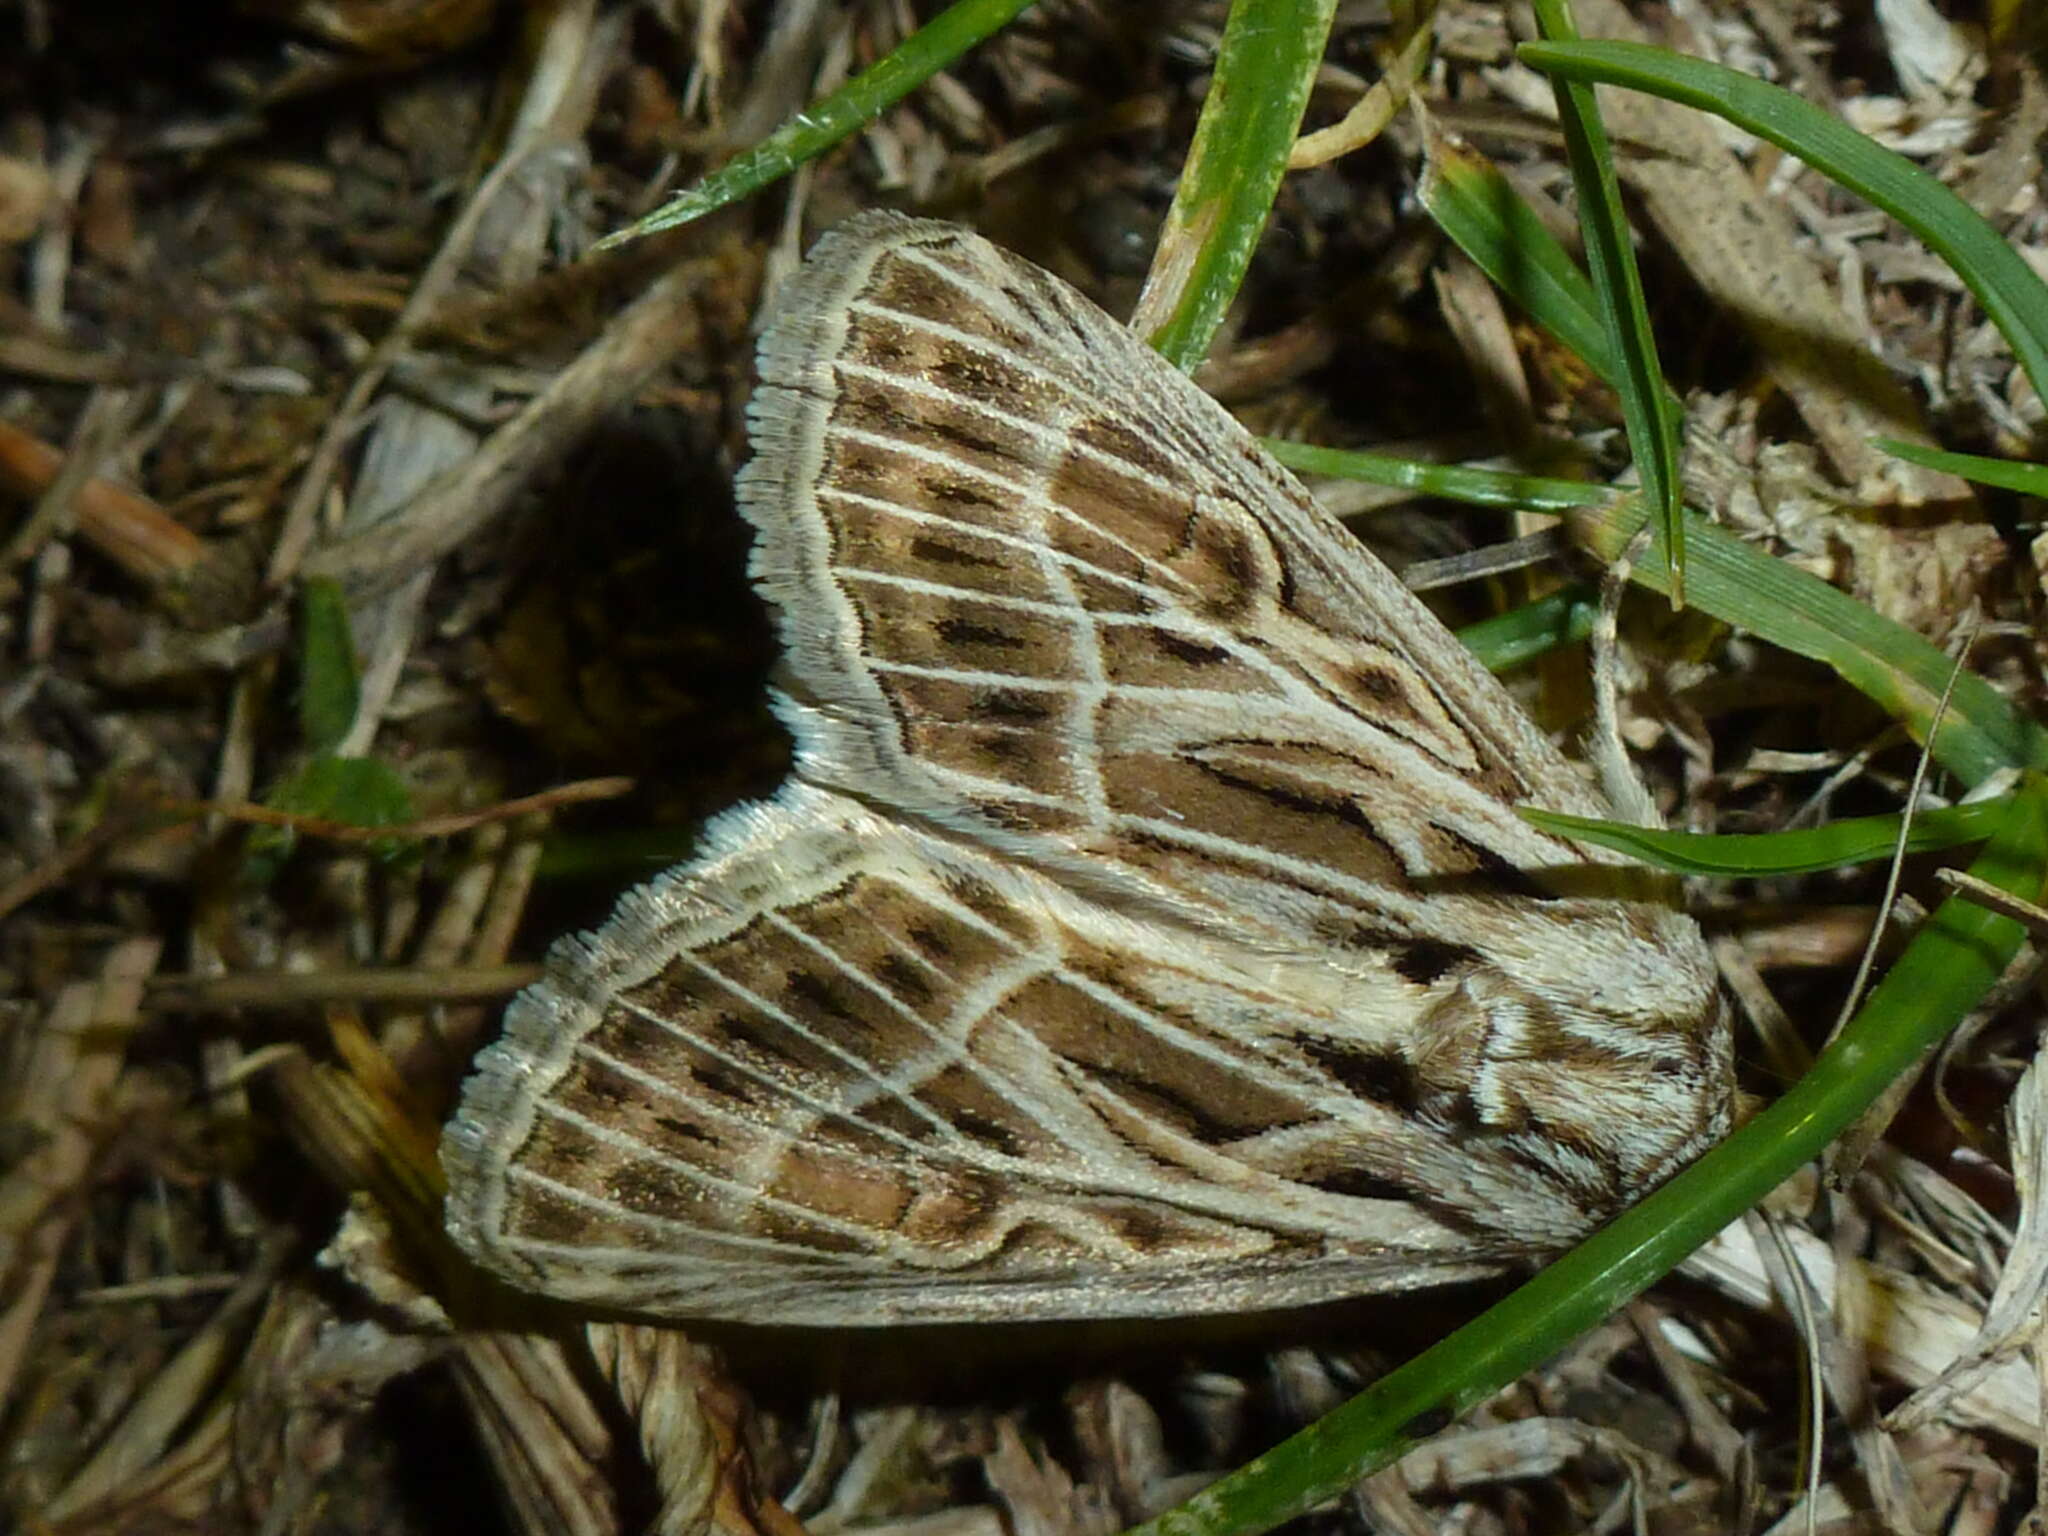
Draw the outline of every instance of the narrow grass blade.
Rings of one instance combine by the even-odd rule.
[[[1674,607],[1684,607],[1684,543],[1676,416],[1667,404],[1667,393],[1611,153],[1591,86],[1560,78],[1554,86],[1567,157],[1577,193],[1588,264],[1612,360],[1619,372],[1616,384],[1632,454],[1648,508],[1661,531],[1670,576],[1665,588]],[[1565,0],[1533,0],[1539,27],[1550,37],[1575,37]]]
[[[779,128],[647,216],[597,242],[599,251],[691,222],[763,188],[841,142],[1026,10],[1033,0],[959,0],[838,90],[811,104]]]
[[[1734,70],[1638,43],[1573,41],[1524,44],[1517,52],[1524,62],[1564,79],[1587,84],[1598,82],[1641,90],[1715,114],[1787,151],[1900,220],[1955,271],[2002,332],[2038,392],[2048,397],[2048,287],[1988,221],[1932,176],[1797,95]]]
[[[1764,640],[1827,665],[1897,718],[1923,741],[1954,664],[1939,648],[1816,578],[1751,546],[1695,514],[1686,513],[1691,605]],[[1643,521],[1642,511],[1601,486],[1458,466],[1427,465],[1385,456],[1268,442],[1283,463],[1306,472],[1341,475],[1483,505],[1555,511],[1567,517],[1577,542],[1602,561],[1618,559]],[[1981,679],[1966,673],[1957,680],[1933,750],[1944,766],[1972,785],[2009,766],[2048,769],[2048,735]],[[1656,590],[1667,578],[1665,563],[1650,557],[1633,563],[1630,579]]]
[[[1522,665],[1561,646],[1577,642],[1591,633],[1598,608],[1598,594],[1589,586],[1575,584],[1502,614],[1458,629],[1457,637],[1489,670],[1502,671]]]
[[[1387,1375],[1344,1406],[1179,1507],[1134,1530],[1130,1536],[1253,1536],[1336,1496],[1550,1356],[1669,1270],[1816,1155],[1986,994],[2023,942],[2020,924],[1953,897],[1937,909],[1858,1013],[1793,1089],[1718,1147],[1474,1321]],[[2048,785],[2035,775],[2015,798],[1971,873],[2032,902],[2048,894]]]
[[[1556,513],[1613,501],[1617,492],[1604,485],[1458,465],[1432,464],[1359,450],[1335,449],[1266,437],[1261,444],[1285,467],[1301,473],[1353,479],[1481,506]]]
[[[1972,482],[2042,498],[2048,498],[2048,466],[2030,463],[1934,449],[1889,438],[1877,438],[1877,445],[1886,452],[1923,467],[1952,474]]]
[[[1586,364],[1600,380],[1619,393],[1625,380],[1590,280],[1495,164],[1463,144],[1432,134],[1418,197],[1437,224],[1528,316]],[[1682,405],[1667,387],[1666,410],[1682,420]]]
[[[1758,834],[1697,834],[1656,829],[1523,807],[1519,814],[1543,829],[1620,852],[1683,875],[1721,877],[1759,877],[1807,873],[1890,858],[1896,851],[1904,818],[1898,814],[1846,819],[1818,827]],[[2010,802],[2003,798],[1973,804],[1920,811],[1913,818],[1904,843],[1908,852],[1932,851],[1986,838],[1994,833]]]
[[[1954,673],[1954,660],[1927,640],[1809,574],[1753,548],[1704,519],[1688,514],[1688,583],[1693,605],[1778,646],[1824,663],[1907,727],[1917,740],[1926,741],[1936,706]],[[1983,679],[1967,673],[1957,676],[1932,750],[1938,761],[1970,786],[2007,767],[2048,768],[2048,736]],[[1575,540],[1604,560],[1618,559],[1642,521],[1641,510],[1609,505],[1568,513]],[[1637,560],[1631,578],[1656,590],[1666,578],[1662,560]]]
[[[1418,195],[1426,212],[1491,281],[1618,392],[1623,376],[1591,284],[1567,251],[1491,161],[1469,147],[1439,135],[1431,135]]]
[[[1173,365],[1189,371],[1201,361],[1242,281],[1269,214],[1321,62],[1336,0],[1233,0],[1209,90],[1133,325]]]

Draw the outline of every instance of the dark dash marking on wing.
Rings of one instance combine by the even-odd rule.
[[[1479,953],[1465,946],[1441,940],[1425,939],[1396,942],[1390,946],[1395,972],[1418,987],[1432,984],[1453,970],[1480,961]]]
[[[1525,869],[1459,831],[1436,822],[1430,822],[1431,829],[1465,852],[1472,862],[1477,873],[1507,894],[1532,901],[1547,902],[1559,899],[1558,893],[1547,888]]]
[[[1024,1158],[1031,1150],[1027,1141],[1010,1126],[976,1112],[955,1108],[946,1113],[946,1122],[969,1139],[1007,1156]]]
[[[1152,1254],[1169,1248],[1180,1236],[1175,1228],[1158,1212],[1133,1203],[1101,1206],[1098,1215],[1115,1228],[1132,1249],[1142,1254]]]
[[[1176,476],[1174,463],[1149,436],[1111,418],[1097,415],[1075,423],[1070,432],[1076,442],[1097,452],[1130,465],[1134,469],[1157,479],[1171,480]]]
[[[1057,709],[1035,694],[1010,690],[991,690],[976,694],[969,707],[970,716],[980,722],[1024,727],[1041,725],[1057,716]]]
[[[705,1134],[701,1127],[668,1114],[659,1114],[653,1117],[653,1123],[678,1143],[686,1143],[704,1146],[717,1146],[716,1139]]]
[[[838,994],[838,989],[810,970],[791,970],[785,974],[785,987],[790,995],[827,1018],[848,1023],[860,1023],[860,1015],[846,1004]]]
[[[1354,666],[1344,669],[1342,676],[1361,696],[1383,706],[1400,705],[1406,707],[1407,692],[1400,679],[1386,669],[1377,667]]]
[[[1366,1100],[1405,1112],[1412,1112],[1421,1101],[1420,1085],[1413,1065],[1396,1050],[1371,1050],[1327,1037],[1303,1036],[1300,1042],[1303,1052],[1349,1091]]]
[[[1217,1148],[1230,1145],[1247,1134],[1247,1128],[1225,1119],[1171,1085],[1160,1080],[1098,1062],[1075,1063],[1089,1077],[1107,1087],[1136,1108],[1156,1112],[1162,1109],[1181,1124],[1181,1128],[1206,1147]],[[1155,1154],[1134,1144],[1132,1148],[1149,1158]],[[1283,1126],[1261,1125],[1261,1130],[1279,1130]]]
[[[1334,1170],[1303,1180],[1308,1186],[1330,1194],[1362,1199],[1414,1202],[1416,1193],[1407,1186],[1360,1168],[1346,1168]]]
[[[926,564],[986,569],[1002,567],[1002,561],[929,535],[916,535],[909,543],[908,552],[913,560]]]
[[[904,933],[906,938],[922,955],[935,964],[956,959],[956,953],[951,939],[935,924],[915,922],[906,926]]]
[[[1283,810],[1317,816],[1333,816],[1360,831],[1377,843],[1393,860],[1394,852],[1379,835],[1365,809],[1353,796],[1320,797],[1301,791],[1231,773],[1216,766],[1213,761],[1205,760],[1202,765],[1208,773],[1226,786],[1252,794]]]
[[[728,1013],[719,1016],[709,1033],[712,1039],[728,1042],[739,1053],[749,1058],[749,1064],[772,1075],[777,1071],[785,1075],[793,1075],[807,1070],[806,1064],[777,1040],[775,1033],[787,1028],[764,1017],[758,1019],[747,1014]]]
[[[933,624],[933,629],[939,638],[951,645],[968,646],[978,645],[1007,650],[1019,650],[1028,648],[1030,642],[1026,639],[989,626],[978,624],[966,619],[950,617]]]
[[[892,993],[901,1000],[914,1004],[928,1003],[935,994],[935,989],[926,971],[901,954],[890,953],[882,956],[875,966],[876,975]]]
[[[741,1104],[758,1103],[757,1085],[718,1062],[706,1059],[689,1062],[685,1068],[691,1079],[715,1098]]]
[[[1026,293],[1023,288],[1015,284],[1005,284],[1000,290],[1004,297],[1039,331],[1047,333],[1054,331],[1055,327],[1046,315],[1037,297]]]
[[[1001,502],[971,482],[955,480],[938,473],[920,475],[917,482],[919,490],[929,501],[937,504],[988,511],[1001,510]]]
[[[1161,651],[1186,664],[1193,666],[1209,666],[1224,663],[1231,659],[1231,652],[1224,647],[1202,643],[1188,638],[1162,626],[1152,626],[1147,631],[1147,636]]]
[[[945,420],[930,416],[916,419],[910,428],[912,432],[920,431],[969,453],[1006,461],[1014,457],[1008,446],[994,438],[974,431],[956,420]]]

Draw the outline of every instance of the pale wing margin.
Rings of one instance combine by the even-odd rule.
[[[1279,1306],[1485,1274],[1560,1240],[1580,1223],[1575,1205],[1517,1167],[1417,1131],[1334,1080],[1303,1042],[1343,1047],[1343,1031],[1298,977],[1242,971],[1210,942],[1129,924],[1032,875],[884,823],[844,797],[796,785],[712,824],[704,857],[627,896],[607,926],[557,945],[544,980],[514,1001],[502,1039],[482,1053],[443,1143],[449,1232],[485,1269],[556,1297],[634,1313],[833,1325],[1023,1317],[1133,1316]],[[1481,1232],[1422,1197],[1440,1183],[1454,1208],[1510,1199],[1531,1213],[1527,1232]]]

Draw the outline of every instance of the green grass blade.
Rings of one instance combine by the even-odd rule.
[[[1502,671],[1526,663],[1561,646],[1577,642],[1591,633],[1598,606],[1597,592],[1583,584],[1574,584],[1510,611],[1458,629],[1457,638],[1491,670]]]
[[[340,743],[353,723],[359,702],[359,672],[346,600],[340,583],[325,579],[307,580],[300,589],[298,640],[298,719],[301,745],[316,753],[327,752]]]
[[[1491,161],[1467,146],[1439,135],[1431,136],[1418,195],[1427,213],[1491,281],[1613,388],[1619,390],[1624,379],[1591,284],[1567,251]]]
[[[1957,273],[2007,340],[2038,393],[2048,397],[2048,288],[1992,225],[1954,193],[1900,155],[1878,145],[1837,118],[1788,91],[1727,68],[1640,44],[1572,41],[1524,44],[1517,52],[1523,61],[1563,79],[1636,88],[1716,115],[1789,152],[1901,221]]]
[[[1968,672],[1956,676],[1953,660],[1930,642],[1813,576],[1748,545],[1704,519],[1688,514],[1688,588],[1693,605],[1780,647],[1826,664],[1925,742],[1938,703],[1955,678],[1933,751],[1938,761],[1972,786],[2005,767],[2048,768],[2048,736],[1986,682]],[[1641,511],[1609,505],[1569,513],[1576,540],[1604,561],[1618,558],[1642,521]],[[1636,562],[1631,578],[1656,590],[1666,578],[1663,561],[1647,557]]]
[[[343,758],[322,752],[300,762],[262,797],[265,807],[297,816],[359,827],[401,826],[414,818],[410,792],[390,764],[373,757]],[[251,829],[242,847],[242,879],[253,887],[267,884],[278,876],[297,845],[298,835],[292,827],[260,826]],[[377,859],[395,859],[407,852],[407,844],[395,838],[371,840],[366,850]]]
[[[1756,834],[1693,834],[1522,807],[1519,814],[1542,829],[1617,851],[1680,874],[1715,877],[1759,877],[1807,873],[1891,858],[1897,847],[1904,818],[1898,814],[1846,819],[1815,828]],[[2010,801],[1999,799],[1919,812],[1914,816],[1904,844],[1909,852],[1933,851],[1992,836]]]
[[[1617,390],[1643,497],[1661,531],[1670,576],[1665,588],[1674,606],[1684,606],[1684,541],[1676,414],[1667,406],[1668,391],[1660,365],[1612,157],[1591,86],[1568,79],[1553,81],[1569,167],[1577,192],[1588,263],[1613,363],[1618,366]],[[1538,24],[1550,37],[1575,37],[1565,0],[1533,0]]]
[[[1692,605],[1764,640],[1827,665],[1925,740],[1936,704],[1948,684],[1954,664],[1939,648],[1816,578],[1751,546],[1695,514],[1687,513],[1688,589]],[[1531,508],[1561,513],[1573,527],[1575,539],[1602,561],[1617,560],[1642,521],[1642,513],[1601,486],[1458,466],[1427,465],[1385,456],[1272,442],[1266,445],[1289,467],[1426,492],[1480,505]],[[2048,736],[1984,681],[1966,672],[1957,678],[1935,747],[1936,758],[1972,786],[2005,767],[2048,768]],[[1648,558],[1634,562],[1630,579],[1657,590],[1667,578],[1664,561]]]
[[[1028,8],[1033,0],[958,0],[877,62],[832,93],[812,103],[779,128],[647,216],[597,242],[601,251],[653,233],[685,225],[767,186],[851,136],[940,70],[944,69]]]
[[[1885,452],[1923,467],[1952,474],[1972,482],[2048,499],[2048,466],[2030,463],[1934,449],[1881,436],[1874,441]]]
[[[1296,472],[1354,479],[1480,506],[1557,513],[1613,501],[1617,493],[1605,485],[1456,465],[1438,465],[1358,450],[1336,449],[1269,438],[1261,444],[1279,463]]]
[[[1176,366],[1189,371],[1201,361],[1242,281],[1268,217],[1322,59],[1336,0],[1233,0],[1208,94],[1160,239],[1159,254],[1148,289],[1170,271],[1174,288],[1163,319],[1149,329],[1147,341]]]
[[[1398,1368],[1338,1410],[1154,1521],[1135,1528],[1130,1536],[1254,1536],[1336,1495],[1533,1368],[1650,1284],[1813,1158],[1987,993],[2024,939],[2020,925],[1957,897],[1939,906],[1856,1016],[1793,1089],[1735,1134],[1476,1320]],[[2048,786],[2034,776],[2013,801],[1971,873],[2032,902],[2048,894]]]
[[[278,784],[264,800],[271,809],[360,828],[403,825],[415,819],[410,792],[391,765],[375,758],[344,758],[325,755],[312,758]],[[399,846],[395,841],[370,845],[384,855],[394,851]]]
[[[1619,393],[1624,381],[1593,287],[1567,251],[1493,162],[1462,144],[1436,134],[1426,144],[1427,161],[1419,190],[1420,201],[1438,225],[1505,295]],[[1682,420],[1682,404],[1666,389],[1666,409]]]

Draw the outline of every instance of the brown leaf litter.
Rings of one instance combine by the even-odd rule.
[[[1397,1298],[1223,1325],[820,1338],[592,1320],[491,1288],[440,1237],[437,1131],[469,1058],[552,934],[594,919],[708,811],[773,786],[788,755],[761,702],[772,650],[730,504],[759,299],[812,231],[879,201],[969,220],[1128,313],[1198,107],[1223,6],[1049,4],[809,170],[694,229],[593,261],[589,245],[895,43],[911,7],[267,0],[237,9],[24,6],[0,102],[0,1216],[0,1520],[35,1531],[345,1531],[1106,1533],[1165,1509],[1478,1309],[1480,1293]],[[1844,1191],[1798,1181],[1693,1267],[1312,1520],[1358,1531],[1531,1530],[2020,1529],[2038,1505],[2042,1000],[2022,977],[1945,1052]],[[1976,624],[1971,666],[2038,710],[2043,587],[2026,508],[1882,457],[1872,433],[2038,459],[2042,406],[1955,280],[1885,221],[1796,164],[1693,115],[1621,94],[1608,100],[1669,366],[1691,398],[1693,497],[1732,528],[1940,642]],[[1304,148],[1207,379],[1257,424],[1420,456],[1617,467],[1615,403],[1447,251],[1410,196],[1429,133],[1490,156],[1569,238],[1568,191],[1543,82],[1513,61],[1514,8],[1442,0],[1421,43],[1399,7],[1343,6]],[[2041,40],[2015,34],[2024,7],[1577,0],[1588,34],[1651,37],[1789,82],[1956,186],[2044,269]],[[1740,831],[1895,807],[1913,750],[1837,681],[1699,618],[1632,618],[1626,727],[1673,825]],[[1874,917],[1875,879],[1857,871],[1699,895],[1752,1031],[1741,1049],[1750,1087],[1768,1093],[1811,1054]],[[386,764],[414,807],[402,858],[264,799],[302,754],[292,595],[308,576],[342,584],[362,673],[336,754]],[[1353,494],[1370,542],[1396,561],[1449,556],[1499,527]],[[1578,657],[1528,680],[1540,719],[1579,718]],[[1456,619],[1529,595],[1528,577],[1497,577],[1448,598]],[[306,832],[260,881],[250,819]],[[1822,1420],[1812,1504],[1804,1455],[1810,1341]],[[587,805],[563,785],[621,775],[634,794]]]

